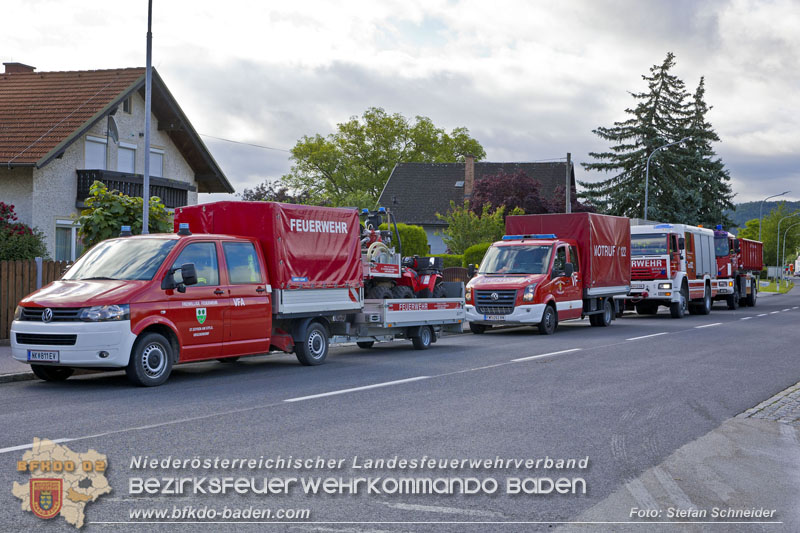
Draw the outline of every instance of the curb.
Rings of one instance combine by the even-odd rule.
[[[26,381],[35,379],[35,375],[31,372],[23,372],[25,373],[0,374],[0,384],[5,383],[15,382],[22,381]]]

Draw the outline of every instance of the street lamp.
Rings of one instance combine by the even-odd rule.
[[[648,203],[649,170],[649,166],[651,158],[656,152],[665,148],[679,144],[683,142],[691,139],[691,137],[687,136],[678,141],[661,146],[653,150],[647,159],[646,168],[645,196],[644,205],[644,220],[647,221]]]
[[[800,222],[795,222],[797,223],[793,224],[786,229],[784,235],[782,251],[782,256],[783,260],[782,260],[781,264],[782,266],[785,262],[785,252],[786,238],[788,234],[790,229],[796,226],[800,225]]]
[[[759,239],[757,240],[761,241],[761,228],[763,207],[763,203],[767,200],[771,198],[782,196],[787,194],[792,191],[784,191],[782,193],[766,197],[765,199],[761,201],[760,207],[759,226]]]
[[[795,216],[800,215],[800,212],[795,212],[780,219],[778,225],[778,231],[776,237],[776,274],[775,278],[777,283],[778,277],[778,272],[782,272],[780,261],[780,226],[782,221],[788,218]]]

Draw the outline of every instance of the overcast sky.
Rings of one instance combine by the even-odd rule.
[[[488,161],[531,161],[563,157],[570,151],[577,163],[590,161],[588,152],[608,148],[591,130],[626,118],[624,110],[635,103],[629,92],[646,89],[641,76],[670,51],[677,55],[675,72],[693,93],[701,75],[706,77],[706,100],[713,108],[708,116],[722,141],[715,147],[730,171],[737,202],[756,200],[791,188],[790,199],[800,196],[800,1],[754,1],[634,0],[490,1],[422,0],[323,1],[153,0],[153,63],[198,133],[287,150],[303,135],[330,134],[338,124],[374,105],[410,117],[422,114],[448,130],[463,125],[485,147]],[[124,2],[101,0],[28,0],[1,4],[0,60],[31,64],[40,71],[92,69],[145,66],[147,0]],[[285,173],[291,165],[286,151],[254,148],[204,137],[206,144],[237,191]],[[578,180],[595,181],[605,177],[576,168]],[[202,202],[228,195],[201,195]]]

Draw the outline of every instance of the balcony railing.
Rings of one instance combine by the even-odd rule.
[[[85,199],[89,196],[91,184],[95,181],[99,181],[105,184],[109,190],[117,190],[126,195],[136,197],[142,197],[143,187],[143,176],[139,174],[132,174],[106,170],[84,169],[77,169],[78,184],[77,189],[76,207],[85,208]],[[183,182],[164,178],[150,177],[150,196],[159,196],[167,208],[173,209],[187,205],[187,191],[196,191],[196,186]]]

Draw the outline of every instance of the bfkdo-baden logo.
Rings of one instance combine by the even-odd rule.
[[[85,523],[85,505],[112,491],[105,476],[108,465],[106,456],[91,449],[84,453],[76,453],[65,446],[57,444],[49,440],[34,438],[32,449],[26,452],[17,464],[17,472],[26,472],[31,476],[27,483],[13,482],[12,494],[21,500],[21,510],[30,512],[42,519],[51,519],[60,515],[69,523],[80,529]]]

